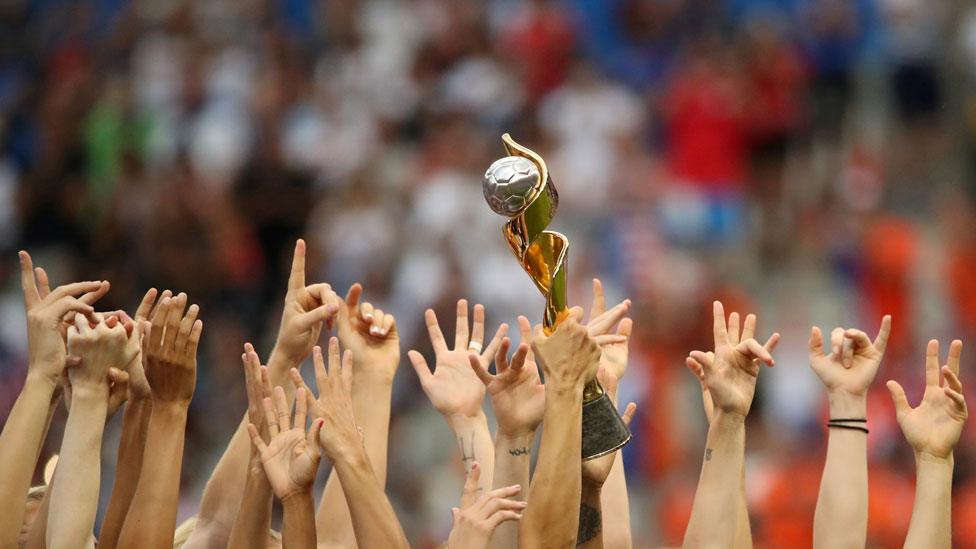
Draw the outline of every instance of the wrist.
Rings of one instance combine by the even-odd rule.
[[[500,447],[508,448],[511,447],[522,447],[531,446],[534,441],[536,429],[534,428],[529,431],[519,431],[513,432],[503,431],[499,426],[499,430],[496,436],[496,444]]]
[[[53,374],[29,370],[24,385],[24,391],[28,390],[45,391],[54,392],[61,383],[61,374]]]
[[[710,426],[732,426],[732,427],[744,425],[746,416],[746,414],[741,412],[716,409],[711,421]]]
[[[828,391],[828,402],[830,419],[855,418],[866,418],[867,412],[867,396],[853,394],[842,390]]]
[[[446,420],[451,427],[453,431],[457,432],[463,430],[468,430],[472,428],[488,427],[487,418],[483,410],[480,409],[472,415],[462,413],[452,414],[448,414],[444,416]]]
[[[298,487],[279,497],[280,500],[283,507],[304,506],[312,499],[312,485]]]
[[[925,465],[932,465],[942,467],[947,467],[951,470],[954,466],[954,455],[952,451],[945,455],[938,455],[925,450],[915,450],[916,467],[921,467]]]
[[[180,420],[185,421],[188,413],[188,403],[173,401],[154,401],[152,408],[152,417],[157,418],[164,418],[170,420]]]
[[[299,368],[305,357],[300,353],[293,353],[279,343],[276,343],[270,354],[266,365],[270,373],[286,373],[292,368]]]

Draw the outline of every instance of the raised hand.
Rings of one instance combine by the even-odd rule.
[[[424,357],[417,351],[411,350],[408,355],[423,388],[434,407],[445,417],[472,417],[481,414],[485,391],[485,385],[472,368],[468,355],[473,352],[482,368],[486,370],[497,351],[508,328],[507,324],[501,324],[491,342],[483,350],[484,336],[484,307],[479,304],[474,306],[474,320],[469,337],[468,304],[466,300],[462,299],[457,302],[457,318],[454,348],[449,349],[434,312],[428,308],[424,316],[435,354],[435,370],[431,372]]]
[[[332,290],[328,284],[315,284],[306,286],[305,271],[306,243],[299,238],[296,243],[279,331],[273,354],[279,354],[293,366],[305,360],[320,337],[323,324],[332,321],[339,307],[335,302],[325,302],[322,297]]]
[[[835,414],[844,417],[863,417],[866,413],[866,398],[868,390],[877,373],[885,350],[891,327],[891,317],[887,315],[883,317],[878,334],[873,342],[862,330],[835,328],[831,333],[831,351],[825,355],[823,335],[818,327],[812,327],[809,343],[811,367],[827,389],[830,402],[832,418]]]
[[[545,387],[542,383],[530,345],[531,337],[531,327],[527,318],[519,315],[518,319],[521,342],[509,362],[508,355],[511,342],[507,337],[502,339],[495,356],[496,374],[492,375],[484,365],[481,356],[473,352],[469,352],[468,357],[470,366],[484,385],[490,397],[498,425],[499,435],[511,437],[534,434],[543,417],[545,406]]]
[[[909,404],[903,388],[898,382],[891,380],[886,382],[895,406],[897,420],[906,439],[918,455],[925,455],[940,459],[949,458],[960,438],[968,412],[959,376],[962,342],[956,339],[950,346],[946,365],[939,367],[939,342],[931,339],[927,344],[925,370],[925,389],[921,403],[913,409]]]
[[[263,399],[263,408],[271,440],[266,443],[259,433],[256,425],[249,423],[248,430],[253,444],[259,451],[264,468],[274,493],[281,501],[293,495],[310,490],[318,469],[320,458],[320,451],[318,441],[323,422],[321,419],[313,422],[311,430],[306,432],[307,402],[304,389],[297,389],[294,421],[293,423],[284,391],[281,387],[275,387],[273,400],[267,397]]]
[[[106,397],[108,397],[108,375],[111,368],[125,367],[132,358],[126,354],[130,348],[125,328],[116,317],[99,317],[94,327],[90,325],[89,320],[80,313],[76,313],[74,325],[68,330],[68,352],[79,359],[79,366],[69,369],[68,376],[73,392],[94,387],[104,388]]]
[[[599,363],[601,352],[597,342],[590,334],[586,326],[579,323],[582,316],[582,309],[574,307],[566,319],[560,323],[550,336],[545,335],[541,326],[537,326],[532,343],[532,349],[546,376],[547,390],[573,388],[581,388],[585,382],[595,377]]]
[[[319,393],[318,398],[306,387],[297,369],[292,369],[291,375],[296,388],[301,389],[307,398],[307,406],[313,418],[324,422],[324,427],[321,431],[319,443],[329,458],[334,461],[352,449],[362,448],[363,441],[355,419],[351,398],[353,370],[353,353],[347,349],[340,359],[339,340],[334,337],[329,340],[329,356],[327,369],[320,346],[313,349],[313,361],[317,386]]]
[[[19,254],[22,286],[28,322],[29,375],[41,376],[55,384],[59,382],[65,366],[66,355],[65,342],[67,322],[74,322],[74,314],[81,314],[94,322],[94,309],[92,305],[109,291],[109,282],[103,281],[77,282],[58,287],[51,291],[46,273],[40,268],[34,268],[29,254],[22,250]]]
[[[386,313],[367,302],[360,302],[363,292],[362,286],[358,283],[351,286],[344,300],[339,298],[331,289],[323,291],[323,300],[336,303],[337,309],[337,329],[340,340],[345,348],[354,354],[360,376],[368,376],[383,382],[391,382],[399,365],[400,355],[399,338],[395,318],[392,314]]]
[[[197,350],[202,331],[203,323],[197,317],[200,308],[193,303],[184,313],[187,297],[183,292],[173,298],[164,298],[156,308],[149,324],[149,333],[143,338],[144,344],[143,354],[146,358],[146,377],[151,388],[154,401],[187,406],[192,398],[196,383]]]
[[[714,408],[711,396],[705,381],[705,364],[711,367],[714,360],[715,353],[711,351],[699,353],[693,353],[686,358],[686,365],[699,381],[702,392],[702,401],[707,421],[711,422]],[[727,332],[731,343],[736,346],[743,340],[754,338],[757,317],[753,314],[748,314],[743,322],[741,332],[739,330],[739,315],[736,311],[729,315],[727,327]],[[773,333],[762,347],[771,354],[779,342],[780,333]],[[701,358],[701,363],[694,356]],[[753,362],[758,365],[758,359]]]
[[[702,365],[705,375],[705,385],[712,400],[715,410],[743,417],[747,415],[753,399],[760,361],[772,367],[774,361],[769,351],[751,337],[742,339],[738,332],[738,315],[731,317],[727,326],[723,305],[716,300],[713,304],[713,329],[715,349],[713,358],[701,351],[693,351],[690,356]],[[774,334],[769,340],[778,339],[778,335]]]
[[[600,280],[594,277],[593,282],[593,300],[590,312],[590,319],[587,325],[591,336],[595,338],[601,349],[601,358],[600,365],[604,368],[618,380],[625,374],[628,363],[629,347],[629,338],[633,329],[633,320],[624,316],[629,312],[631,303],[629,299],[625,300],[608,311],[606,309],[604,289]],[[610,334],[615,324],[617,327],[615,333]]]
[[[508,499],[519,494],[521,487],[517,485],[492,490],[479,497],[480,467],[476,461],[472,466],[464,486],[460,506],[452,508],[453,526],[447,545],[448,549],[482,549],[486,547],[496,527],[505,521],[519,521],[526,506],[526,502]]]

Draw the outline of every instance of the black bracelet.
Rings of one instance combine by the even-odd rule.
[[[866,418],[843,418],[833,419],[833,418],[828,421],[833,422],[848,422],[865,423],[867,422]]]
[[[839,428],[844,429],[861,431],[866,434],[870,433],[868,429],[864,427],[853,425],[849,425],[836,423],[832,422],[828,422],[827,425],[828,428]]]

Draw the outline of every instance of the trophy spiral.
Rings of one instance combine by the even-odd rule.
[[[543,324],[546,333],[551,333],[555,327],[568,313],[565,261],[569,240],[561,233],[545,230],[554,216],[558,203],[558,195],[550,178],[544,160],[536,153],[518,144],[507,133],[502,136],[503,144],[509,156],[497,160],[487,169],[483,182],[484,196],[492,210],[509,218],[502,231],[514,254],[546,300]],[[582,460],[588,460],[605,455],[622,447],[631,439],[631,433],[620,417],[614,405],[597,381],[593,379],[584,387],[582,422]]]

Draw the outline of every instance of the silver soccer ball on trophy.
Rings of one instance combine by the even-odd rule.
[[[538,186],[541,177],[538,167],[529,159],[519,156],[508,156],[500,159],[491,164],[485,174],[483,181],[483,191],[485,199],[492,210],[498,214],[508,217],[512,217],[520,213],[529,205]]]

